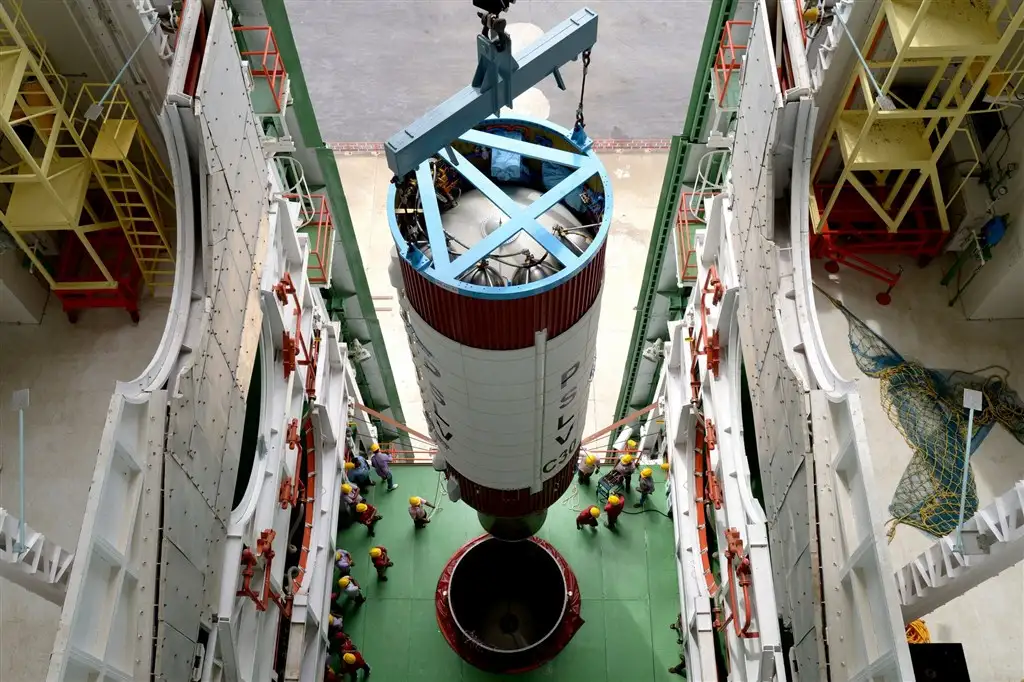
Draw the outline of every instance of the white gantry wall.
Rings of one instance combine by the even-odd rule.
[[[246,681],[271,679],[279,631],[290,628],[284,678],[311,682],[321,676],[328,651],[326,627],[346,429],[351,405],[361,402],[347,351],[319,296],[305,278],[309,241],[295,231],[298,207],[282,199],[273,146],[266,144],[250,102],[251,80],[236,47],[229,7],[216,0],[195,98],[180,92],[186,60],[174,59],[167,102],[160,119],[174,180],[178,215],[175,287],[165,333],[151,364],[137,380],[119,385],[111,401],[48,675],[50,682],[157,679]],[[257,357],[261,362],[260,435],[242,503],[233,508],[249,384]],[[59,598],[71,557],[65,551],[38,571],[43,587]],[[290,520],[298,508],[302,542],[289,554]],[[306,343],[288,369],[285,333]],[[185,14],[181,39],[190,44],[197,12]],[[250,595],[243,594],[245,564],[251,564]],[[300,455],[305,457],[304,478],[298,481]]]
[[[870,493],[873,486],[863,421],[852,385],[835,372],[817,325],[807,247],[808,170],[816,115],[806,63],[794,66],[795,88],[782,93],[766,4],[757,2],[742,76],[742,91],[732,140],[732,164],[723,192],[707,204],[707,232],[697,239],[697,258],[702,269],[684,330],[676,328],[665,375],[666,418],[682,458],[704,435],[700,419],[730,419],[728,432],[714,425],[720,452],[709,464],[713,467],[729,466],[729,442],[743,451],[733,406],[740,388],[718,389],[732,371],[738,375],[740,356],[749,383],[765,500],[763,521],[744,481],[740,457],[724,473],[734,492],[720,480],[725,524],[746,523],[759,627],[765,628],[764,586],[774,582],[771,597],[785,626],[792,629],[794,643],[789,662],[797,679],[884,680],[890,682],[914,680],[881,519],[874,509]],[[684,613],[690,614],[688,648],[692,679],[715,679],[707,672],[714,659],[704,649],[708,640],[707,592],[699,548],[692,546],[700,525],[686,515],[677,516],[683,573]],[[692,415],[688,342],[702,325],[698,297],[720,300],[706,308],[707,324],[718,330],[719,380],[700,385],[703,415]],[[696,508],[704,483],[694,480],[688,465],[672,471],[676,510]],[[721,291],[715,297],[703,293],[709,267],[715,264]],[[730,638],[730,657],[752,666],[751,651]],[[756,565],[753,554],[770,541],[771,573]],[[763,641],[761,664],[776,659],[771,638]],[[798,31],[798,22],[786,15],[780,30]],[[769,540],[758,536],[757,529],[767,527]],[[805,59],[798,49],[789,53],[797,61]]]
[[[697,681],[720,679],[716,662],[714,628],[723,634],[726,643],[728,679],[745,682],[786,681],[766,515],[752,492],[743,435],[741,385],[742,357],[737,309],[739,280],[725,223],[712,217],[706,233],[697,235],[698,281],[682,323],[673,323],[661,387],[672,468],[673,517],[676,528],[680,588],[689,677]],[[722,216],[719,202],[708,210],[712,216]],[[710,553],[717,546],[717,573]]]

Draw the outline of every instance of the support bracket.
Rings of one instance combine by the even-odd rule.
[[[477,36],[478,63],[472,84],[390,138],[384,146],[388,165],[397,178],[404,178],[433,155],[489,116],[496,115],[503,106],[510,106],[514,99],[549,76],[554,76],[559,88],[565,89],[563,79],[557,70],[596,44],[598,14],[584,7],[514,57],[509,41],[500,46],[486,36]]]

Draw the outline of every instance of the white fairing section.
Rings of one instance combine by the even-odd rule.
[[[875,488],[865,426],[855,385],[838,374],[825,346],[814,302],[808,246],[808,182],[817,107],[802,88],[782,93],[772,55],[776,53],[764,1],[759,1],[755,8],[749,48],[745,59],[729,177],[721,196],[721,211],[710,212],[706,247],[732,251],[716,258],[735,259],[739,334],[750,392],[771,545],[776,597],[781,617],[792,627],[795,643],[791,653],[800,679],[863,680],[897,682],[915,679],[897,603],[897,593],[880,513],[871,503]],[[791,15],[782,24],[791,45],[803,40]],[[792,66],[798,81],[805,81],[805,62]],[[721,229],[729,233],[725,243],[712,235]],[[802,51],[789,50],[793,60],[805,60]],[[812,79],[822,88],[820,69]],[[837,73],[834,77],[844,82],[849,74]]]
[[[166,328],[153,360],[138,379],[118,384],[107,415],[74,562],[67,580],[71,555],[64,551],[37,572],[58,601],[66,581],[67,591],[47,678],[48,682],[81,682],[146,679],[236,681],[272,679],[282,611],[269,599],[267,610],[258,610],[249,597],[235,597],[241,582],[240,553],[266,530],[276,531],[270,588],[292,606],[285,679],[313,682],[321,677],[327,653],[326,623],[345,431],[351,401],[361,401],[341,334],[305,275],[309,243],[295,231],[297,208],[280,199],[276,165],[268,152],[250,101],[248,68],[239,57],[228,5],[216,0],[195,98],[171,88],[160,122],[175,188],[177,232],[175,281]],[[299,450],[286,442],[290,420],[303,417],[304,406],[309,409],[317,479],[301,498],[312,510],[302,586],[291,584],[283,570],[298,559],[288,548],[290,509],[280,508],[281,482],[297,473]],[[248,488],[238,507],[232,510],[249,389],[258,346],[262,347],[261,431]],[[284,330],[294,333],[296,322],[308,346],[317,327],[322,337],[310,401],[306,393],[308,365],[300,363],[286,380],[280,352]],[[286,272],[291,276],[301,313],[296,318],[294,298],[282,304],[272,290]],[[181,83],[187,60],[175,58],[170,83]],[[260,591],[265,562],[261,557],[252,586]],[[184,34],[189,37],[198,13],[188,12]]]
[[[436,332],[402,298],[403,313],[411,343],[413,360],[419,374],[432,434],[447,462],[462,475],[483,486],[499,490],[540,489],[544,481],[551,479],[576,452],[584,425],[588,391],[596,356],[600,297],[575,325],[552,340],[538,332],[535,347],[511,351],[488,351],[461,345]]]

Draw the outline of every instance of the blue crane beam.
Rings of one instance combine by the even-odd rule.
[[[419,165],[484,120],[506,106],[511,106],[513,99],[553,74],[560,88],[565,89],[558,69],[593,47],[597,38],[598,14],[584,7],[513,58],[511,44],[499,53],[493,43],[482,35],[477,36],[478,66],[473,85],[467,87],[389,139],[385,145],[388,166],[397,177],[403,178],[417,169]]]

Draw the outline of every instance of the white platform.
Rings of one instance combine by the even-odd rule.
[[[162,334],[168,305],[160,301],[142,301],[140,325],[133,326],[126,311],[113,309],[82,312],[78,323],[71,326],[54,297],[49,300],[41,325],[0,325],[0,505],[17,514],[18,504],[18,415],[9,409],[12,390],[30,388],[31,405],[25,417],[26,437],[26,522],[63,547],[74,549],[77,544],[89,486],[96,463],[97,450],[116,381],[137,377],[150,361]],[[0,680],[44,680],[61,609],[5,581],[0,602]]]
[[[935,369],[974,371],[997,364],[1010,370],[1010,385],[1024,394],[1024,356],[1019,349],[1024,330],[1024,321],[966,321],[960,306],[948,307],[946,290],[939,285],[944,259],[923,270],[909,263],[893,295],[893,303],[885,308],[874,301],[880,283],[847,270],[831,277],[816,262],[815,281],[843,303],[905,357]],[[963,642],[972,680],[989,681],[1022,679],[1024,667],[1024,565],[1017,565],[925,617],[933,641]],[[819,293],[816,302],[825,342],[837,370],[845,377],[855,379],[861,396],[877,486],[872,503],[885,511],[913,452],[893,426],[880,404],[879,381],[864,376],[857,368],[848,342],[846,317]],[[971,459],[982,508],[989,504],[1024,476],[1024,447],[1002,428],[996,425]],[[890,548],[893,568],[901,567],[931,545],[935,538],[908,526],[899,526]],[[878,264],[894,267],[896,263],[875,259]],[[993,637],[998,637],[999,646],[993,646]]]

